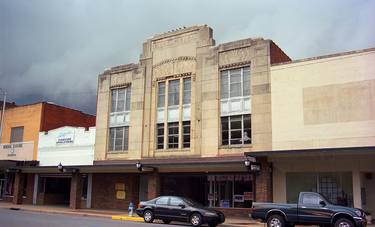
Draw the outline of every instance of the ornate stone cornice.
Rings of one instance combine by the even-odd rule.
[[[252,61],[245,61],[241,62],[237,62],[229,64],[224,65],[220,65],[219,68],[221,70],[235,68],[245,66],[249,66],[251,62]]]
[[[156,68],[164,64],[173,62],[182,61],[195,61],[196,59],[196,57],[192,56],[181,56],[179,57],[163,60],[152,67]]]
[[[109,69],[105,70],[103,74],[107,74],[106,75],[110,74],[114,74],[123,72],[130,71],[137,69],[138,69],[139,64],[135,64],[131,63],[132,64],[128,64],[116,66]]]
[[[122,84],[118,84],[110,86],[111,89],[120,88],[124,87],[128,87],[131,86],[131,83],[120,83]]]

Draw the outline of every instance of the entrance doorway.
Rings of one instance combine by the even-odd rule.
[[[68,206],[70,201],[70,195],[71,177],[40,177],[39,184],[38,189],[39,187],[38,200],[38,204],[45,205],[61,205]]]
[[[160,180],[160,191],[161,195],[176,196],[180,196],[189,198],[195,200],[203,205],[208,206],[208,202],[207,197],[209,186],[207,179],[207,176],[201,175],[172,175],[174,176],[166,175],[161,175]]]

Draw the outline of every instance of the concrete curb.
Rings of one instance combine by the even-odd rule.
[[[116,215],[118,216],[112,216],[112,220],[117,220],[128,221],[143,222],[144,220],[144,219],[140,217],[124,216],[120,216]]]

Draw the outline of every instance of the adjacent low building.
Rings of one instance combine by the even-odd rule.
[[[35,183],[35,176],[34,172],[23,171],[22,168],[35,167],[39,165],[38,156],[39,132],[46,132],[64,126],[79,126],[87,128],[95,125],[95,116],[89,115],[77,110],[46,102],[32,104],[15,106],[13,105],[6,109],[4,117],[0,149],[0,198],[4,200],[11,201],[15,203],[32,203]]]
[[[270,69],[271,93],[272,149],[255,152],[246,152],[249,157],[265,158],[272,165],[273,193],[273,202],[296,202],[299,191],[315,191],[321,193],[334,203],[361,208],[375,215],[375,84],[375,48],[368,49],[298,60],[285,63],[273,64]]]

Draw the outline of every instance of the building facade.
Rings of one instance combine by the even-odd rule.
[[[270,64],[289,61],[291,60],[272,40],[256,39],[247,39],[216,45],[210,27],[205,25],[185,28],[155,36],[144,43],[139,63],[118,66],[107,70],[99,76],[98,86],[96,135],[94,166],[111,169],[107,175],[109,196],[113,197],[114,202],[106,207],[112,208],[127,207],[130,200],[136,201],[149,199],[161,194],[188,196],[208,206],[227,208],[250,208],[252,200],[265,201],[272,201],[270,175],[269,171],[263,171],[256,177],[248,172],[244,165],[244,152],[271,149],[272,145],[271,121]],[[120,191],[128,192],[134,197],[127,197],[123,201],[116,199],[117,187],[125,189]],[[142,172],[137,172],[135,165],[137,161],[143,165]],[[128,173],[128,177],[119,178],[119,173]],[[266,162],[263,167],[268,170]],[[94,173],[94,189],[96,183]],[[93,200],[96,195],[93,190]]]
[[[35,183],[35,172],[25,171],[21,168],[35,167],[39,165],[38,158],[39,132],[47,131],[64,126],[74,126],[89,127],[95,125],[95,116],[89,115],[76,110],[50,103],[44,102],[34,104],[14,106],[6,108],[4,117],[1,141],[0,150],[0,198],[4,200],[11,201],[15,203],[32,203]]]
[[[321,193],[334,203],[361,208],[370,213],[375,215],[375,176],[375,67],[373,63],[375,59],[375,48],[300,60],[272,65],[270,73],[271,78],[272,136],[272,149],[261,152],[246,152],[250,156],[267,158],[273,168],[273,198],[275,202],[295,202],[299,191],[315,191]]]

